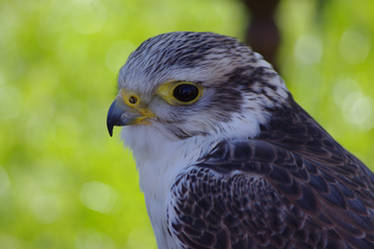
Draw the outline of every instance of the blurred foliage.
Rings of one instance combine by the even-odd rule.
[[[142,193],[139,189],[137,172],[130,152],[122,147],[117,129],[113,139],[108,137],[105,125],[106,112],[116,92],[116,78],[118,69],[125,61],[130,52],[146,39],[160,33],[178,30],[212,31],[241,38],[245,28],[246,17],[240,1],[228,0],[157,1],[145,0],[69,0],[65,1],[49,0],[42,1],[0,0],[0,249],[82,249],[155,248],[155,242],[146,212]],[[368,165],[374,168],[374,91],[371,82],[374,78],[373,42],[374,38],[374,1],[362,0],[358,5],[352,0],[339,1],[283,0],[277,18],[283,37],[279,63],[282,74],[298,102],[306,109],[345,146],[361,158]]]

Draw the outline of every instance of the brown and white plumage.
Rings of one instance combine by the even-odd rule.
[[[342,147],[298,105],[294,101],[278,74],[260,56],[232,38],[211,33],[175,32],[160,35],[145,41],[130,57],[120,72],[119,81],[120,92],[108,113],[108,127],[111,134],[114,125],[126,125],[123,130],[124,142],[133,150],[140,176],[140,183],[145,195],[148,210],[159,248],[265,248],[369,249],[374,247],[374,176],[366,166]],[[175,94],[175,85],[188,81],[201,92],[197,100],[188,104],[177,102],[160,90],[170,85],[174,91],[165,93]],[[133,93],[139,100],[139,105],[126,104],[127,99]]]

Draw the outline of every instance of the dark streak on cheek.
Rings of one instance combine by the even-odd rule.
[[[226,122],[231,120],[231,115],[234,113],[240,112],[243,101],[243,98],[241,93],[238,89],[230,87],[223,87],[214,89],[216,93],[213,97],[209,105],[205,108],[207,112],[213,113],[217,117],[217,121],[221,121]]]

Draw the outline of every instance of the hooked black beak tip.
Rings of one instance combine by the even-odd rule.
[[[113,134],[113,129],[114,125],[110,124],[112,123],[107,122],[107,126],[108,132],[110,136],[111,138]]]
[[[112,137],[113,133],[113,129],[115,125],[119,125],[121,122],[120,123],[121,118],[120,118],[122,113],[116,107],[116,101],[114,101],[111,105],[108,112],[107,117],[107,127],[109,135]]]

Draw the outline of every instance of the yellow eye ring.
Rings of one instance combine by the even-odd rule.
[[[176,82],[175,81],[171,82],[167,82],[159,86],[157,90],[157,94],[163,98],[167,102],[172,105],[189,105],[194,103],[200,99],[203,93],[203,87],[200,85],[193,82],[180,81]]]
[[[131,95],[128,99],[129,104],[135,105],[138,101],[138,100],[137,96]]]
[[[123,100],[124,101],[126,105],[133,107],[137,106],[139,104],[140,100],[139,96],[136,94],[132,92],[128,92],[122,91],[121,93]]]

